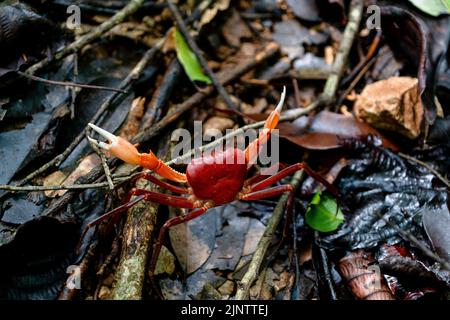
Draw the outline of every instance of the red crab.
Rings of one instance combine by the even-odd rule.
[[[254,200],[267,198],[290,192],[294,189],[289,183],[271,187],[275,183],[303,168],[311,176],[326,186],[329,190],[333,190],[332,186],[318,174],[314,172],[304,163],[298,163],[287,167],[271,176],[264,176],[259,174],[247,179],[247,172],[258,156],[261,145],[266,143],[272,130],[277,126],[286,93],[285,87],[280,100],[275,110],[269,116],[258,138],[249,144],[245,151],[235,148],[230,149],[194,159],[187,165],[186,174],[178,172],[165,164],[152,153],[139,153],[135,146],[122,138],[114,135],[92,124],[89,124],[92,129],[109,141],[109,143],[101,142],[89,137],[89,140],[102,149],[130,164],[138,165],[150,170],[166,179],[184,186],[163,182],[148,172],[141,173],[138,177],[146,179],[178,195],[169,195],[142,189],[132,189],[129,193],[126,203],[105,214],[88,224],[88,228],[96,225],[107,217],[127,210],[142,200],[151,201],[170,206],[191,209],[191,211],[185,215],[172,218],[165,223],[161,229],[153,251],[149,269],[152,277],[167,230],[173,226],[183,223],[198,217],[213,207],[222,205],[237,200]]]

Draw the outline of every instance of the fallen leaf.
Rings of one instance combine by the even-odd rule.
[[[204,74],[201,66],[195,54],[191,50],[185,40],[182,34],[176,29],[174,32],[177,56],[179,60],[190,80],[194,82],[196,81],[203,82],[207,84],[212,84],[211,80],[208,76]]]
[[[404,77],[392,77],[388,79],[383,80],[367,85],[358,97],[354,107],[355,114],[360,119],[370,124],[374,127],[399,133],[411,139],[417,138],[421,131],[421,125],[423,118],[424,112],[421,100],[419,94],[418,81],[416,78]]]
[[[213,116],[214,117],[210,117],[204,124],[203,127],[203,131],[205,136],[216,136],[216,133],[220,132],[221,133],[225,132],[226,129],[231,129],[233,128],[235,123],[232,119],[223,117]]]
[[[171,252],[164,246],[162,246],[159,257],[158,258],[155,270],[155,275],[163,274],[172,275],[175,270],[175,258]]]
[[[70,185],[74,183],[78,178],[85,175],[89,173],[92,169],[101,164],[101,159],[94,153],[87,156],[81,161],[77,167],[67,178],[63,183],[66,185]],[[59,190],[51,194],[50,197],[60,196],[64,195],[67,191],[68,190]]]
[[[266,228],[259,220],[255,219],[251,219],[248,231],[245,237],[243,251],[241,256],[245,256],[253,254],[256,249],[258,244],[262,237]]]
[[[67,177],[63,172],[58,170],[45,177],[43,182],[43,186],[53,186],[62,184],[62,183],[66,178]],[[56,191],[52,190],[48,190],[44,192],[47,197],[53,197],[56,195]]]
[[[183,269],[187,274],[191,274],[200,268],[209,258],[214,248],[216,241],[216,222],[217,216],[215,215],[213,210],[209,210],[203,215],[186,223],[181,224],[173,227],[169,230],[169,236],[176,256]]]
[[[315,230],[322,232],[331,232],[336,230],[344,221],[344,217],[342,211],[338,207],[335,199],[321,192],[317,192],[314,196],[310,203],[305,216],[305,220],[308,225]]]
[[[145,101],[145,97],[138,97],[133,100],[132,105],[130,109],[126,123],[120,133],[120,136],[128,140],[129,140],[139,133],[139,128],[141,120],[144,114]]]
[[[380,5],[381,19],[381,27],[385,38],[395,54],[397,58],[403,59],[407,62],[406,66],[417,70],[417,75],[422,102],[424,107],[426,123],[429,125],[433,124],[437,115],[437,109],[435,96],[438,84],[436,80],[441,78],[442,73],[448,70],[442,67],[447,63],[448,50],[450,39],[450,16],[443,16],[435,18],[415,12],[405,3],[395,3],[395,5]]]
[[[311,118],[305,116],[298,119],[291,123],[280,123],[278,126],[280,136],[285,138],[294,143],[306,149],[319,150],[327,150],[341,147],[340,138],[359,138],[371,135],[380,137],[384,146],[394,150],[400,150],[397,146],[382,135],[378,131],[367,124],[359,121],[353,117],[327,111],[323,111]]]

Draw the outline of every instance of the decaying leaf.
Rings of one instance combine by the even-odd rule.
[[[57,170],[59,171],[56,171],[44,178],[43,186],[53,186],[62,184],[62,182],[66,179],[66,175],[61,171]],[[44,192],[47,197],[51,197],[55,195],[55,191],[53,191],[48,190]]]
[[[229,7],[230,3],[231,0],[218,0],[220,1],[215,1],[213,6],[212,7],[207,9],[203,15],[199,23],[199,30],[203,26],[207,24],[212,21],[219,11],[223,11],[227,9]]]
[[[171,252],[164,246],[162,246],[161,250],[157,263],[154,274],[156,275],[163,274],[172,275],[175,270],[175,258]]]
[[[417,138],[421,131],[421,125],[423,118],[424,112],[419,93],[418,82],[417,78],[403,77],[392,77],[388,79],[383,80],[367,85],[359,96],[355,104],[354,109],[357,117],[377,128],[397,132],[411,139]]]

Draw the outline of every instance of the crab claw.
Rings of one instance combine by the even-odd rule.
[[[108,140],[108,143],[96,140],[88,136],[89,141],[90,141],[96,145],[101,149],[107,151],[111,154],[119,158],[127,163],[135,165],[141,165],[141,155],[136,148],[136,147],[126,140],[111,133],[91,123],[87,124],[96,132],[101,136]]]

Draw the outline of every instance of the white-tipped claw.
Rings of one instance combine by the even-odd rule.
[[[101,136],[108,140],[111,143],[105,143],[101,141],[98,141],[92,138],[88,137],[89,141],[90,141],[99,147],[105,150],[110,150],[111,147],[116,146],[118,142],[118,138],[113,134],[91,123],[87,124],[96,132]]]
[[[283,86],[283,89],[280,100],[275,110],[277,112],[280,114],[284,104],[286,95],[286,88],[287,87]]]

